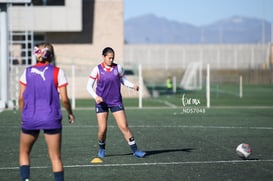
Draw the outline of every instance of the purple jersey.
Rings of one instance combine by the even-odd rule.
[[[58,68],[50,64],[40,66],[31,66],[26,69],[26,79],[27,83],[26,88],[23,95],[24,103],[24,107],[22,113],[22,128],[27,129],[33,130],[44,129],[57,129],[62,127],[61,123],[62,117],[60,105],[59,92],[58,94],[56,78],[58,74]]]
[[[122,103],[122,97],[120,91],[121,82],[120,81],[120,77],[117,64],[113,64],[112,67],[112,69],[107,71],[107,70],[104,69],[103,64],[99,64],[98,66],[99,72],[97,83],[96,92],[97,95],[103,98],[104,103],[106,103],[108,107],[121,105]]]

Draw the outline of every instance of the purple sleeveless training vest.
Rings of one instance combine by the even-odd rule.
[[[60,104],[59,94],[55,84],[54,83],[54,72],[55,66],[48,64],[44,66],[31,66],[26,69],[26,77],[27,83],[25,91],[23,95],[24,101],[24,107],[22,113],[22,128],[27,129],[35,130],[42,129],[57,129],[62,127],[61,120],[62,120],[62,116]]]
[[[105,71],[101,64],[98,65],[99,72],[99,76],[97,81],[96,94],[104,99],[104,103],[106,103],[108,107],[117,106],[118,106],[122,104],[122,97],[120,91],[120,76],[118,71],[118,67],[115,63],[112,67],[113,68],[112,71]]]

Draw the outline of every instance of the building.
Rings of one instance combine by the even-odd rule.
[[[123,7],[123,0],[84,0],[80,1],[70,0],[32,0],[33,4],[18,4],[10,6],[9,11],[9,19],[10,29],[14,35],[19,34],[22,36],[18,38],[26,41],[25,32],[33,32],[33,37],[34,45],[36,42],[45,41],[50,42],[54,44],[58,57],[56,61],[59,64],[65,64],[73,59],[82,60],[82,61],[73,62],[75,65],[80,64],[90,65],[97,63],[101,50],[106,46],[110,46],[114,47],[121,61],[123,60]],[[22,44],[22,53],[25,47]]]
[[[11,68],[16,68],[21,67],[16,65],[26,65],[33,64],[35,59],[32,54],[34,45],[44,41],[53,43],[56,54],[56,64],[61,67],[67,72],[67,76],[70,82],[72,78],[71,72],[73,64],[75,72],[77,78],[74,86],[77,87],[76,94],[77,98],[86,97],[90,97],[85,89],[88,76],[92,67],[101,62],[101,52],[104,47],[109,46],[113,47],[116,52],[116,59],[118,63],[123,64],[123,48],[124,44],[123,21],[123,0],[32,0],[32,4],[8,4],[8,21],[10,33],[10,60]],[[10,85],[11,88],[16,85]],[[70,92],[72,91],[69,85]]]

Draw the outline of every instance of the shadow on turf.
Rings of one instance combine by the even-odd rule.
[[[156,150],[144,151],[146,152],[146,156],[145,157],[153,155],[165,153],[176,152],[191,152],[191,151],[195,149],[193,148],[185,148],[183,149],[170,149],[160,150]],[[106,156],[108,157],[119,156],[123,156],[132,155],[132,153],[126,153],[122,154],[110,154]]]
[[[150,156],[152,155],[165,153],[176,152],[192,152],[190,151],[194,150],[194,148],[186,148],[182,149],[172,149],[158,150],[144,151],[146,152],[146,156]]]
[[[120,156],[132,155],[132,153],[126,153],[122,154],[107,154],[106,157]]]

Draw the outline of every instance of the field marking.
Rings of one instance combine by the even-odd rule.
[[[158,162],[146,163],[148,162],[140,163],[127,163],[105,164],[97,164],[69,165],[64,165],[64,168],[75,168],[94,167],[117,167],[136,166],[151,166],[170,165],[181,165],[200,164],[224,164],[229,163],[233,164],[238,163],[242,163],[246,164],[248,163],[269,162],[273,162],[273,159],[269,159],[267,160],[229,160],[209,161],[195,161],[175,162]],[[51,166],[32,166],[31,169],[44,169],[51,168]],[[19,169],[19,167],[0,167],[0,170],[12,170]]]
[[[126,110],[140,110],[159,109],[180,109],[184,107],[181,105],[178,106],[178,105],[173,104],[168,101],[161,100],[157,102],[165,103],[166,107],[162,106],[144,106],[141,108],[140,108],[136,106],[128,106],[127,105]],[[236,106],[213,106],[213,105],[208,109],[273,109],[273,106]],[[79,107],[81,106],[77,107],[76,106],[75,110],[81,110],[94,111],[94,107],[93,106],[87,107]],[[0,113],[7,111],[14,111],[14,113],[15,113],[20,110],[15,110],[12,108],[9,108],[5,109],[0,109]],[[208,108],[205,106],[193,106],[196,108]],[[66,110],[62,107],[61,109],[64,111]]]
[[[239,127],[233,126],[206,126],[198,125],[194,126],[180,125],[168,126],[170,125],[157,126],[151,125],[153,126],[145,125],[142,125],[138,126],[131,126],[129,127],[144,128],[194,128],[211,129],[248,129],[265,130],[273,130],[273,127],[245,127],[237,126]]]
[[[176,110],[184,108],[186,108],[188,107],[178,106],[167,101],[160,101],[162,102],[166,105],[167,105],[166,107],[162,106],[144,106],[141,108],[140,108],[136,106],[128,106],[127,105],[126,110],[152,110],[169,109]],[[273,109],[273,106],[211,106],[209,109],[205,106],[195,106],[193,107],[199,109],[204,108],[209,110],[212,109]],[[75,110],[77,110],[82,111],[80,110],[89,111],[94,111],[94,109],[91,105],[90,107],[76,107]],[[6,108],[8,109],[1,109],[0,112],[1,113],[5,111],[14,111],[14,113],[15,113],[20,110],[14,110],[10,108]],[[66,110],[62,107],[61,109],[64,111]]]
[[[262,130],[273,130],[273,127],[252,127],[234,126],[207,126],[197,125],[193,126],[187,125],[159,125],[161,126],[153,125],[132,125],[129,127],[134,128],[185,128],[202,129],[245,129]],[[98,128],[98,126],[96,125],[74,125],[70,126],[64,125],[63,128]],[[0,126],[0,128],[5,128],[3,129],[9,128],[13,128],[17,129],[21,127],[19,126]],[[108,128],[117,128],[117,125],[108,125]]]
[[[144,106],[141,108],[133,106],[128,106],[127,105],[126,110],[150,110],[167,109],[172,109],[176,110],[184,108],[182,106],[178,106],[174,104],[170,103],[167,101],[163,104],[167,105],[166,107],[162,106],[152,106],[154,107],[148,106]],[[273,106],[212,106],[207,110],[212,109],[273,109]],[[92,107],[76,107],[75,110],[89,110],[93,111],[95,109]],[[207,109],[207,107],[205,106],[195,106],[195,108],[203,108]],[[164,102],[163,100],[162,102]]]
[[[155,101],[161,103],[162,103],[171,108],[177,108],[177,105],[173,104],[168,101],[164,100],[159,100],[161,99]]]

